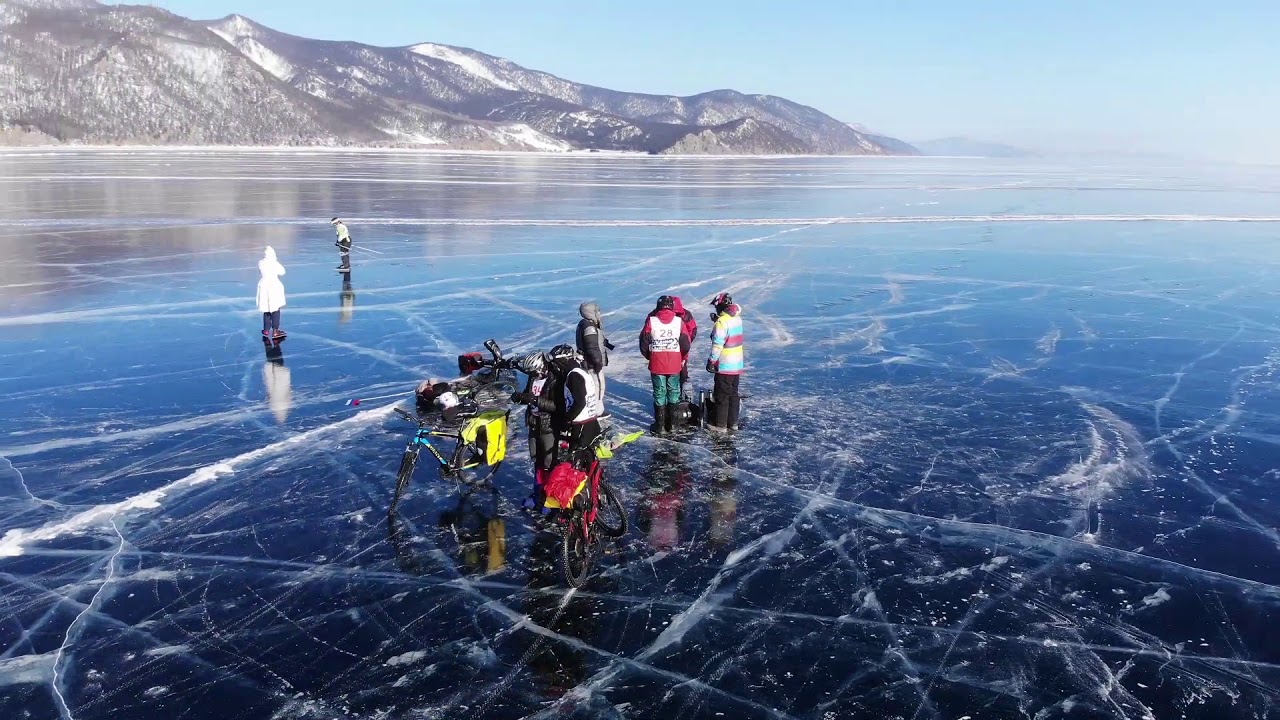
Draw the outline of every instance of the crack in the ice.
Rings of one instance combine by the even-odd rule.
[[[115,562],[124,548],[126,542],[116,522],[114,514],[108,519],[119,541],[116,550],[106,562],[107,572],[103,582],[95,592],[90,601],[69,625],[62,642],[55,653],[51,686],[58,703],[60,717],[64,720],[74,720],[71,711],[59,685],[59,668],[69,644],[74,642],[76,630],[81,626],[82,619],[95,608],[103,592],[111,582],[115,574]]]

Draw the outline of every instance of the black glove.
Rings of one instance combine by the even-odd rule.
[[[607,350],[612,351],[616,348],[615,347],[612,343],[607,340],[605,340],[604,345]]]
[[[515,404],[526,405],[531,404],[536,399],[531,394],[523,392],[515,392],[510,397],[510,401]]]
[[[706,366],[706,371],[713,374],[718,372],[718,362],[708,359]]]
[[[712,312],[709,316],[711,321],[714,325],[718,320],[718,315],[716,312]]]

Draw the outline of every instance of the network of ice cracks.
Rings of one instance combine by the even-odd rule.
[[[782,212],[776,217],[604,218],[664,181],[608,161],[617,178],[548,160],[527,184],[617,192],[559,217],[426,218],[407,213],[358,219],[356,289],[337,292],[324,240],[298,241],[305,213],[267,213],[255,220],[181,218],[173,205],[144,216],[104,217],[101,206],[10,223],[9,232],[37,246],[34,276],[5,281],[37,306],[3,315],[4,403],[24,416],[6,420],[0,474],[6,519],[0,544],[0,705],[6,717],[284,717],[1271,718],[1280,696],[1275,475],[1270,466],[1278,329],[1265,307],[1275,296],[1265,255],[1217,262],[1197,240],[1206,221],[1265,216],[989,210],[912,218],[926,210],[890,207],[844,216]],[[394,517],[386,515],[406,428],[390,412],[418,379],[447,371],[454,357],[493,335],[514,351],[570,340],[577,301],[598,296],[617,347],[608,373],[613,426],[647,425],[649,377],[632,339],[658,292],[681,293],[704,322],[706,297],[730,290],[745,309],[750,363],[744,430],[733,437],[646,438],[609,465],[634,522],[630,535],[606,550],[589,585],[569,591],[559,577],[558,548],[518,506],[529,484],[520,422],[494,494],[461,495],[422,467]],[[223,240],[263,227],[290,249],[284,366],[264,360],[246,301],[257,244]],[[774,168],[744,162],[744,180],[699,177],[681,182],[723,203],[748,189],[786,187]],[[67,349],[75,338],[126,335],[154,351],[145,359],[105,351],[102,372]],[[312,158],[244,167],[221,181],[248,184],[306,179]],[[524,186],[515,172],[492,160],[464,159],[473,183]],[[798,193],[850,190],[824,165],[796,168]],[[912,171],[880,182],[905,201],[947,191],[922,182]],[[137,243],[172,231],[219,243],[203,251]],[[84,374],[51,384],[32,348]],[[79,232],[119,253],[84,261],[71,239]],[[154,337],[156,320],[192,325],[179,342]],[[1128,238],[1122,251],[1087,238],[1103,232]],[[1010,187],[987,179],[952,181],[976,191]],[[477,225],[494,229],[485,244],[462,239]],[[417,242],[421,234],[452,232],[444,247]],[[369,183],[408,181],[383,167]],[[204,283],[228,273],[249,283]],[[336,156],[332,183],[349,176]]]

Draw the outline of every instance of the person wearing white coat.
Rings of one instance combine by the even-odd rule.
[[[257,306],[263,314],[263,337],[268,340],[281,338],[286,335],[280,328],[281,309],[286,305],[285,289],[279,277],[285,274],[285,268],[280,264],[272,247],[267,246],[263,257],[258,264],[261,276],[257,289]]]

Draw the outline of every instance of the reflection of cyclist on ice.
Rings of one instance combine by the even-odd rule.
[[[691,473],[677,449],[663,446],[654,451],[649,468],[645,474],[646,486],[644,491],[645,497],[639,517],[640,527],[648,533],[649,542],[656,550],[663,551],[671,550],[680,544],[685,515],[686,499],[691,483]]]

